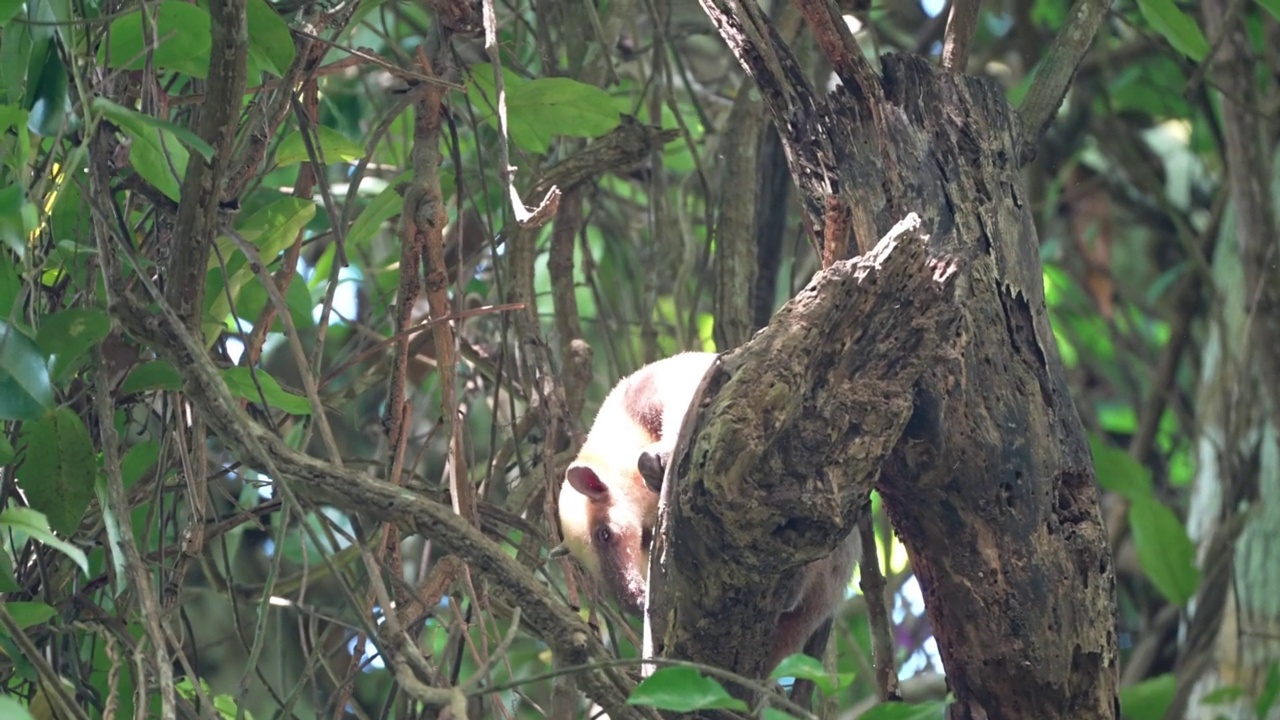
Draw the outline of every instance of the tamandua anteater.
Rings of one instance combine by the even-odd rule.
[[[559,513],[565,548],[579,560],[626,612],[637,615],[643,612],[650,549],[657,522],[658,503],[663,473],[675,445],[684,416],[705,373],[716,357],[715,353],[687,352],[647,365],[617,383],[600,408],[579,455],[570,465],[560,492]],[[833,612],[842,598],[860,552],[859,535],[856,531],[829,556],[806,566],[778,623],[768,667],[771,671],[785,656],[802,651],[819,657],[825,644]]]

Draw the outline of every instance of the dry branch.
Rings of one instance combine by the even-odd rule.
[[[543,638],[567,667],[601,662],[611,656],[589,627],[525,568],[450,508],[405,489],[327,463],[297,451],[251,418],[234,399],[199,341],[180,322],[174,310],[153,294],[151,299],[159,305],[160,313],[125,292],[116,267],[104,268],[112,291],[110,313],[134,336],[152,345],[162,357],[184,372],[184,390],[197,412],[246,466],[260,469],[307,503],[331,504],[382,522],[393,523],[403,531],[431,538],[444,552],[464,558],[472,568],[492,581],[491,591],[522,611],[522,619]],[[652,713],[624,704],[630,681],[616,668],[603,667],[583,674],[581,682],[587,694],[617,718],[652,717]]]

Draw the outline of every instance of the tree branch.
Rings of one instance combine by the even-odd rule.
[[[981,7],[981,0],[952,0],[944,35],[941,63],[944,69],[961,73],[965,71],[973,38],[976,31]]]
[[[257,468],[310,502],[335,505],[429,538],[446,553],[460,556],[493,582],[492,591],[522,610],[522,615],[567,666],[599,663],[611,656],[588,626],[539,582],[533,574],[451,509],[410,491],[318,460],[295,450],[252,419],[233,398],[197,338],[191,334],[164,300],[152,294],[160,312],[139,302],[126,292],[118,277],[107,278],[112,290],[110,312],[129,332],[148,344],[184,374],[184,390],[199,414],[246,466]],[[654,713],[624,703],[632,682],[617,669],[602,666],[581,676],[586,693],[616,718],[658,717]],[[126,254],[130,252],[123,243],[116,243]]]
[[[1056,114],[1081,62],[1110,8],[1111,0],[1076,0],[1062,29],[1055,38],[1040,66],[1019,110],[1024,136],[1023,152],[1019,160],[1024,165],[1032,161],[1040,139]]]
[[[170,256],[165,278],[167,300],[190,327],[197,328],[203,306],[205,282],[210,249],[219,227],[218,209],[223,198],[223,182],[239,122],[246,79],[247,37],[246,0],[211,0],[209,7],[212,39],[206,98],[200,109],[200,135],[214,150],[207,162],[201,154],[191,155],[181,189],[181,200],[172,237],[175,247]]]

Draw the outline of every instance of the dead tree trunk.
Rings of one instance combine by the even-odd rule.
[[[757,674],[767,647],[759,619],[775,611],[788,573],[839,543],[873,482],[911,555],[955,697],[952,718],[1115,718],[1119,712],[1114,587],[1087,441],[1067,388],[1044,304],[1038,243],[1018,169],[1025,153],[1023,127],[994,83],[942,72],[922,59],[885,57],[881,76],[875,77],[842,27],[810,10],[826,3],[797,1],[844,87],[819,98],[752,0],[701,0],[718,29],[759,87],[781,134],[814,238],[862,249],[911,212],[922,217],[928,256],[951,258],[959,272],[948,282],[927,282],[924,250],[908,242],[886,258],[878,281],[851,289],[841,281],[851,270],[842,263],[820,276],[760,334],[709,375],[672,465],[673,484],[652,571],[648,632],[659,655],[704,661],[750,675]]]

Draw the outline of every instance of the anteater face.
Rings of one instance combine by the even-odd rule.
[[[636,467],[608,469],[610,465],[581,457],[567,470],[559,505],[561,525],[567,547],[605,587],[626,613],[640,614],[643,609],[650,547],[656,516],[657,496],[645,487]]]

